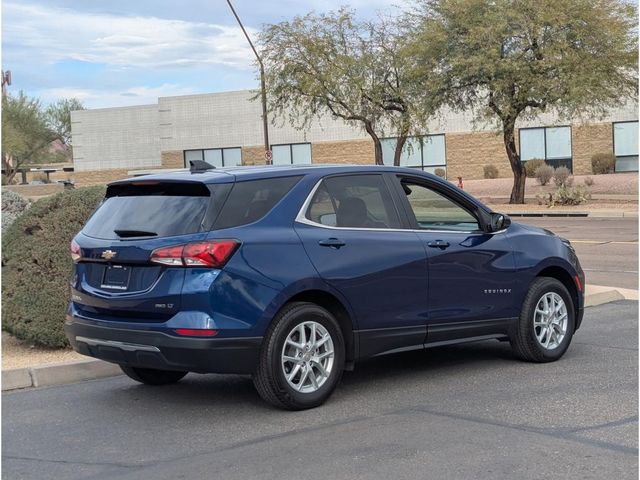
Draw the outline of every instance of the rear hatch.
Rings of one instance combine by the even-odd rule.
[[[80,314],[106,320],[164,321],[174,315],[180,308],[182,287],[186,270],[150,262],[151,253],[158,248],[204,240],[230,187],[229,184],[208,185],[197,181],[151,181],[140,180],[113,184],[108,187],[105,199],[75,239],[80,257],[76,262],[72,288],[72,300]]]

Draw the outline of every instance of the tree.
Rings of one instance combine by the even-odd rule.
[[[71,111],[84,110],[84,107],[81,101],[75,98],[61,99],[56,102],[49,105],[45,111],[47,122],[57,138],[64,146],[71,146]]]
[[[501,128],[506,152],[514,175],[510,203],[524,203],[525,171],[516,147],[515,134],[516,122],[521,119],[533,119],[541,112],[552,110],[561,117],[596,116],[604,114],[608,108],[637,95],[638,49],[636,27],[636,7],[620,0],[422,0],[418,10],[405,18],[411,25],[413,40],[405,51],[408,60],[417,66],[414,73],[438,96],[455,111],[473,109],[479,119],[496,121]]]
[[[19,168],[26,163],[38,163],[46,160],[50,144],[55,137],[48,125],[39,100],[29,98],[21,92],[15,97],[8,95],[2,100],[2,167],[5,171],[4,178],[5,183],[11,183]]]
[[[343,8],[336,12],[318,15],[312,13],[276,24],[265,26],[259,37],[265,72],[269,109],[280,118],[287,118],[295,128],[303,129],[313,121],[327,114],[363,128],[374,142],[376,164],[383,164],[381,138],[386,128],[398,136],[395,155],[395,165],[399,164],[400,154],[412,126],[412,104],[405,92],[406,68],[399,54],[402,37],[393,20],[381,18],[373,22],[357,22],[352,10]]]

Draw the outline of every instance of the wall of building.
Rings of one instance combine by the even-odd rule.
[[[312,143],[311,147],[313,163],[344,164],[373,164],[375,160],[374,145],[372,140],[368,139],[361,139],[359,140],[353,140],[333,142],[322,142]]]
[[[613,127],[611,122],[599,123],[578,125],[572,126],[572,146],[573,170],[574,174],[592,174],[591,157],[597,153],[609,153],[613,154]]]
[[[130,169],[160,166],[160,146],[158,134],[158,105],[145,105],[141,106],[74,111],[71,115],[74,168],[77,172],[114,169]]]
[[[243,163],[247,165],[265,164],[260,102],[251,100],[254,94],[251,90],[219,93],[158,98],[158,105],[77,111],[72,113],[74,164],[77,173],[105,171],[104,177],[119,176],[122,171],[155,168],[182,168],[184,164],[184,150],[199,149],[241,147]],[[507,177],[512,174],[496,124],[474,122],[471,113],[444,111],[426,127],[430,134],[445,133],[447,177],[482,178],[484,165],[493,164],[498,167],[500,176]],[[285,121],[269,127],[271,145],[306,142],[311,143],[313,163],[343,163],[370,164],[374,163],[373,142],[361,129],[324,116],[301,132]],[[518,128],[572,124],[572,146],[574,174],[591,173],[590,160],[593,154],[612,150],[612,121],[637,120],[637,103],[631,102],[611,110],[608,116],[589,123],[561,120],[552,112],[543,113],[537,118],[519,122]],[[80,181],[94,182],[98,175],[79,175]]]

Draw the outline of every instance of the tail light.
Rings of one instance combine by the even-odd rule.
[[[80,260],[81,256],[81,251],[80,247],[75,240],[72,240],[70,246],[70,251],[71,257],[74,262],[78,262]]]
[[[221,268],[227,263],[240,244],[237,240],[231,240],[225,239],[200,242],[194,242],[182,245],[159,248],[151,252],[150,261],[169,266],[175,266]]]

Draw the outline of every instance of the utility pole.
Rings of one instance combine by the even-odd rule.
[[[230,0],[226,0],[230,8],[249,44],[254,53],[259,65],[260,71],[261,91],[262,109],[263,129],[265,152],[265,160],[268,165],[272,164],[272,156],[269,142],[268,131],[267,105],[264,68],[262,60],[254,46]]]

